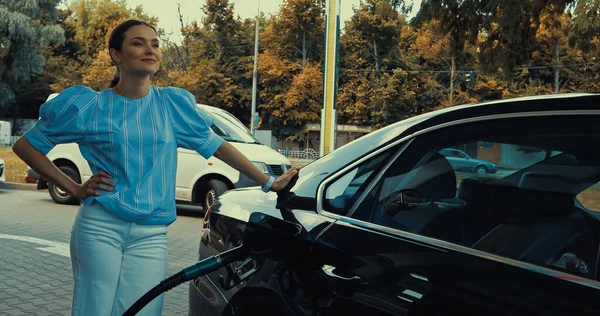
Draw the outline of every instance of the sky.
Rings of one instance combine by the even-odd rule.
[[[172,42],[180,43],[182,38],[180,31],[180,25],[177,6],[180,2],[184,23],[187,24],[195,20],[199,22],[203,15],[201,7],[205,4],[205,0],[126,0],[127,5],[132,9],[141,4],[144,12],[159,19],[158,27],[163,29],[170,35],[169,38]],[[276,13],[284,0],[230,0],[234,5],[234,12],[243,19],[255,17],[257,13],[257,7],[267,15]],[[340,15],[341,21],[347,21],[353,14],[353,7],[359,6],[360,0],[341,0]],[[418,8],[421,0],[416,0],[413,8]],[[63,1],[63,6],[67,4],[72,1]]]
[[[179,43],[181,36],[179,30],[180,23],[178,18],[177,3],[181,3],[181,9],[184,19],[184,23],[188,23],[195,20],[199,21],[203,15],[202,8],[205,2],[204,0],[126,0],[128,5],[133,8],[138,5],[142,5],[145,13],[159,17],[159,27],[163,28],[167,33],[173,32],[169,39]],[[258,7],[266,15],[278,13],[283,0],[232,0],[235,14],[240,16],[242,19],[256,17]],[[358,6],[360,0],[342,0],[342,4],[340,8],[340,17],[342,21],[350,18],[353,13],[352,6]]]

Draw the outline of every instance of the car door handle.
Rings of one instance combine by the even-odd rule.
[[[323,277],[327,280],[334,283],[345,284],[351,283],[352,284],[365,284],[368,283],[359,276],[354,275],[350,276],[344,276],[336,273],[337,268],[333,266],[328,265],[324,265],[321,269]]]
[[[430,285],[429,280],[427,277],[414,273],[410,273],[402,277],[400,284],[397,290],[398,290],[397,297],[405,301],[412,303],[416,301],[420,301],[430,290]]]

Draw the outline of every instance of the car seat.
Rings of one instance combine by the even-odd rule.
[[[574,177],[546,172],[525,172],[519,183],[520,195],[518,201],[519,207],[507,214],[504,222],[498,225],[474,244],[473,248],[495,254],[544,266],[552,266],[559,257],[571,252],[588,264],[589,269],[587,273],[579,272],[575,273],[587,277],[594,277],[598,247],[598,224],[596,220],[583,211],[578,211],[574,203],[576,188],[580,187],[580,181]],[[502,212],[501,208],[495,211]]]
[[[405,175],[396,187],[399,190],[411,189],[419,192],[428,203],[424,203],[416,207],[409,210],[402,211],[392,216],[385,213],[385,205],[383,205],[383,201],[379,201],[374,214],[373,222],[381,225],[411,232],[418,233],[426,223],[443,211],[432,202],[439,201],[445,199],[453,199],[456,195],[456,176],[452,167],[446,158],[442,155],[438,153],[434,153],[424,164],[413,169]]]

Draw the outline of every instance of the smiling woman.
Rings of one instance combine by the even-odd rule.
[[[13,147],[13,151],[44,178],[82,202],[71,232],[71,252],[74,280],[73,315],[120,315],[145,292],[156,285],[166,276],[167,260],[167,226],[176,221],[175,192],[178,147],[195,151],[206,159],[214,156],[262,186],[264,191],[281,191],[298,172],[293,168],[277,179],[266,174],[235,148],[212,130],[214,116],[204,108],[198,107],[194,96],[189,91],[174,87],[155,87],[150,85],[150,76],[156,73],[160,67],[161,55],[157,33],[154,27],[143,21],[129,20],[117,26],[111,34],[109,41],[109,53],[118,71],[108,89],[97,92],[86,86],[76,86],[65,90],[41,106],[39,121]],[[78,184],[52,163],[46,155],[58,144],[76,143],[94,175],[83,184]],[[144,309],[150,315],[161,315],[163,300],[162,295]]]
[[[122,76],[125,82],[132,80],[137,77],[144,78],[155,73],[159,70],[161,54],[156,29],[146,22],[134,20],[130,20],[123,23],[114,29],[109,40],[109,50],[111,59],[115,63],[117,70],[113,79],[109,85],[119,94],[124,94],[120,91],[128,92],[129,88],[119,84]]]

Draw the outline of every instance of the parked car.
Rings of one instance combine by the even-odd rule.
[[[205,159],[195,151],[179,148],[178,155],[176,181],[176,200],[202,205],[204,209],[213,203],[215,198],[229,189],[253,186],[258,186],[255,182],[215,157]],[[291,166],[291,162],[287,158],[271,148],[257,141],[247,128],[234,116],[227,111],[211,106],[197,104],[212,114],[215,119],[211,127],[215,133],[228,141],[265,173],[277,177],[286,172]],[[56,166],[78,183],[83,183],[93,175],[87,162],[80,153],[78,145],[74,143],[68,144],[59,144],[46,155]],[[40,178],[35,171],[30,170],[27,175],[34,179],[38,179],[38,189],[48,188],[50,196],[56,203],[65,204],[73,204],[79,202],[60,188]],[[51,99],[58,94],[51,94],[47,100]]]
[[[5,174],[5,162],[0,156],[0,182],[4,182],[6,181]]]
[[[27,174],[25,177],[25,182],[28,183],[38,183],[39,178],[39,174],[34,170],[32,168],[28,166]]]
[[[357,139],[302,168],[296,181],[283,193],[263,193],[254,188],[227,191],[206,213],[199,246],[199,260],[243,244],[244,230],[250,214],[257,212],[300,224],[306,235],[307,246],[296,248],[296,260],[281,262],[258,256],[241,261],[189,282],[189,315],[256,315],[267,312],[273,315],[599,315],[600,309],[600,281],[599,276],[600,202],[600,117],[600,94],[565,94],[494,101],[453,107],[420,115],[391,125]],[[475,147],[480,142],[500,143],[499,159],[512,164],[511,171],[500,178],[456,172],[449,160],[438,152],[445,148]]]
[[[448,161],[456,171],[462,171],[476,173],[480,175],[492,174],[498,172],[498,167],[494,163],[487,161],[476,159],[471,157],[466,153],[460,150],[451,148],[444,148],[440,152]]]

